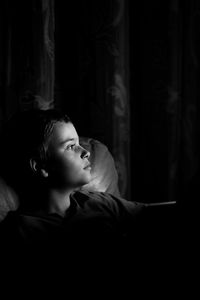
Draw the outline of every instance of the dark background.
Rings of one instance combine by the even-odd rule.
[[[105,143],[115,158],[119,173],[119,184],[122,195],[128,199],[146,202],[152,201],[156,202],[174,200],[192,203],[197,200],[199,173],[199,89],[200,5],[198,0],[168,1],[121,1],[113,0],[91,1],[46,1],[38,1],[10,1],[1,1],[0,8],[1,18],[0,35],[0,115],[1,125],[16,110],[25,109],[34,103],[30,99],[30,94],[40,94],[48,104],[53,98],[55,106],[60,107],[69,114],[76,126],[79,134],[96,138]],[[54,61],[47,55],[44,40],[44,30],[48,18],[48,36],[53,43]],[[122,81],[116,81],[116,73],[119,77]]]

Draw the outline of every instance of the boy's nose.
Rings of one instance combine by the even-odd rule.
[[[81,158],[85,158],[89,159],[90,155],[90,152],[84,148],[82,148]]]

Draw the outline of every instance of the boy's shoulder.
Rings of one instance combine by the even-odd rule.
[[[73,197],[78,203],[81,207],[88,206],[96,207],[97,206],[107,210],[111,210],[113,213],[118,214],[126,212],[132,214],[134,214],[142,209],[146,207],[147,206],[143,203],[133,201],[129,201],[121,197],[117,197],[109,193],[103,192],[92,191],[88,191],[84,190],[85,191],[76,191],[73,195]]]
[[[110,206],[111,205],[117,201],[123,201],[119,198],[114,197],[112,194],[111,194],[103,192],[86,190],[80,190],[82,191],[77,191],[72,194],[72,198],[82,207],[86,205],[90,205],[91,204],[95,206],[96,205]]]

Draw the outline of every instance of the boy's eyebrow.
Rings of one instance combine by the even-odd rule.
[[[61,146],[62,145],[68,142],[78,140],[77,138],[68,138],[70,139],[66,139],[60,142]]]

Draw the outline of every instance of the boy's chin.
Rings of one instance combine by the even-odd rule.
[[[87,177],[83,185],[89,184],[90,183],[92,179],[91,175]]]
[[[81,184],[81,187],[90,183],[92,179],[91,174],[87,174],[89,175],[85,176]]]

